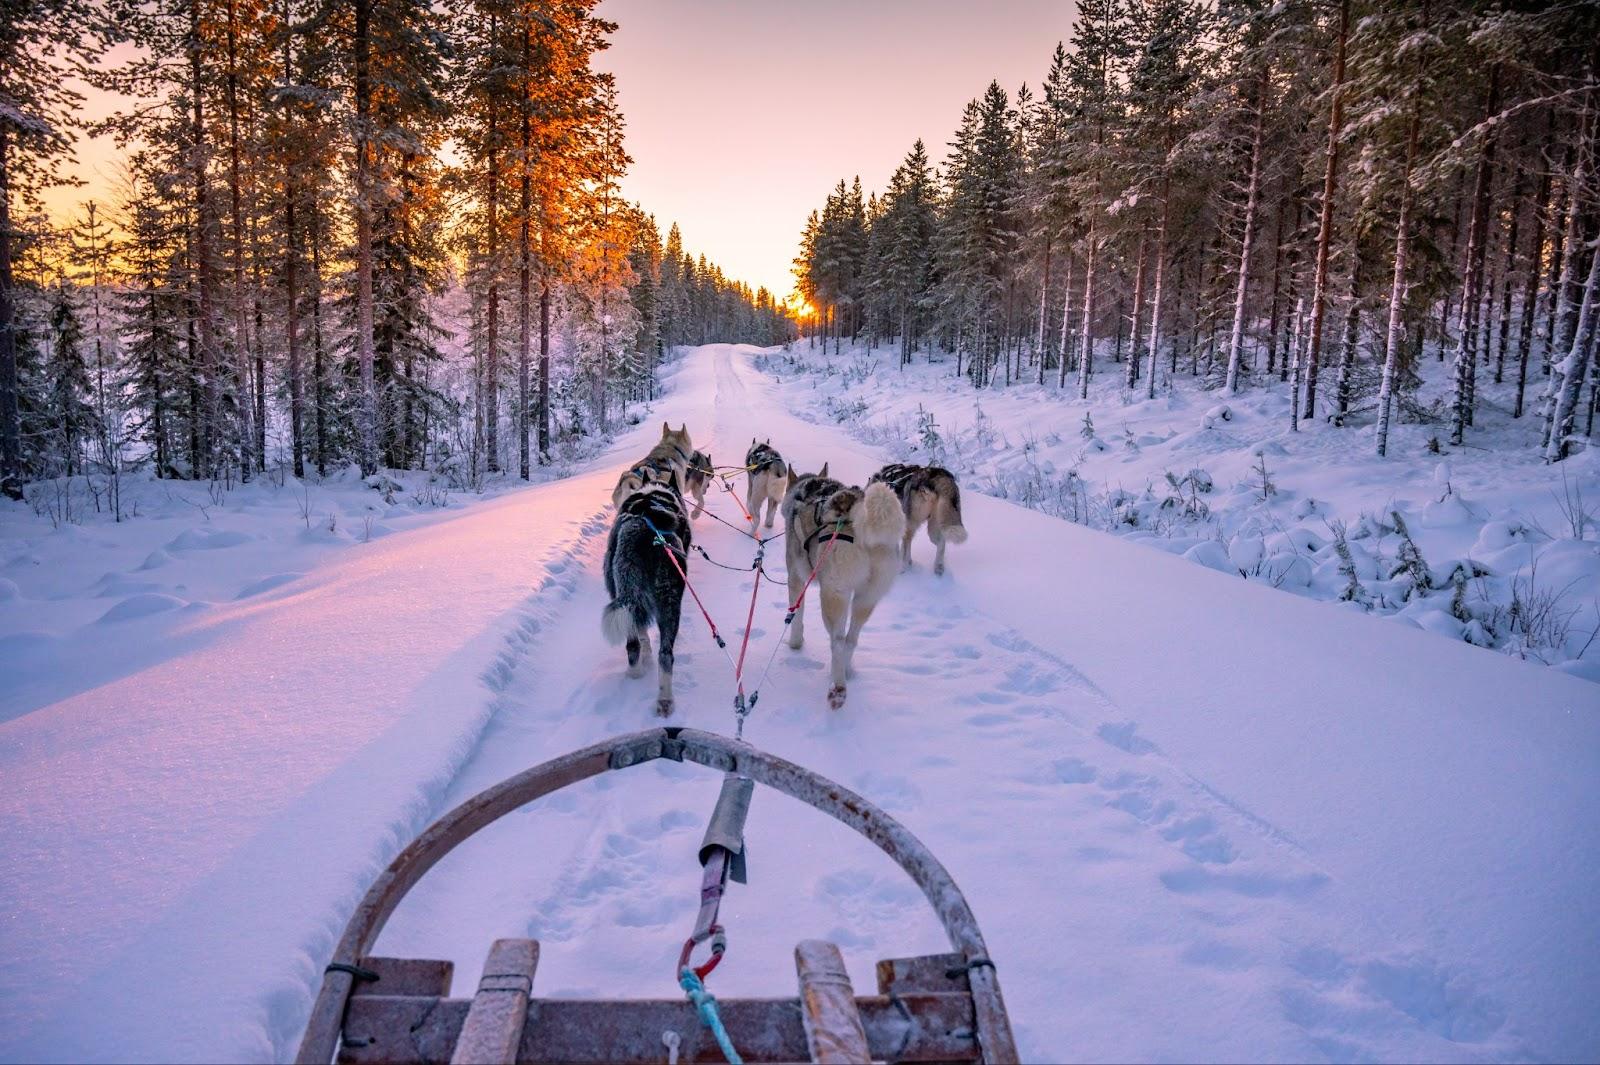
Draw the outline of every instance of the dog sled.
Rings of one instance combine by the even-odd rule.
[[[616,737],[536,766],[472,798],[440,819],[395,858],[357,906],[327,968],[296,1059],[302,1063],[369,1065],[434,1062],[826,1062],[1015,1062],[1017,1053],[996,974],[972,911],[945,869],[920,841],[872,803],[815,773],[736,740],[687,728],[667,727]],[[430,868],[464,840],[505,815],[543,796],[586,779],[663,758],[696,764],[726,775],[699,857],[704,868],[698,922],[680,957],[677,977],[688,998],[653,1000],[569,1000],[537,998],[534,989],[540,944],[521,938],[495,941],[473,997],[450,998],[451,962],[375,957],[370,953],[389,915]],[[883,850],[922,889],[950,940],[950,953],[878,961],[876,994],[857,994],[836,945],[807,940],[796,947],[797,996],[778,999],[712,998],[704,983],[725,949],[717,909],[728,878],[743,882],[743,821],[756,782],[799,799],[852,828]],[[697,967],[690,956],[704,945],[709,958]]]

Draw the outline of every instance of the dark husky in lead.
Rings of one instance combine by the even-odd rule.
[[[611,644],[626,644],[629,677],[643,675],[643,659],[651,650],[647,627],[653,621],[659,633],[657,714],[664,717],[673,712],[672,678],[675,640],[678,633],[685,580],[678,567],[686,573],[692,530],[675,477],[646,468],[643,482],[623,499],[609,537],[603,565],[607,593],[612,599],[602,612],[602,631]],[[668,556],[669,550],[678,559],[678,566]]]
[[[887,484],[900,500],[906,519],[902,549],[903,563],[908,569],[911,563],[911,543],[918,528],[926,522],[930,541],[936,546],[934,573],[942,575],[945,570],[944,552],[947,543],[963,543],[968,539],[961,512],[959,487],[953,474],[945,468],[905,464],[891,464],[883,467],[869,479],[869,483],[880,482]]]

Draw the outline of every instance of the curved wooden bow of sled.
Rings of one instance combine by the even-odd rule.
[[[971,908],[945,868],[915,836],[871,802],[824,777],[739,741],[699,730],[671,727],[650,729],[613,738],[533,767],[471,798],[438,820],[394,859],[365,895],[345,928],[324,978],[296,1058],[302,1065],[326,1065],[336,1054],[356,972],[400,901],[431,867],[471,835],[507,814],[539,798],[610,770],[617,770],[663,758],[693,762],[724,773],[736,772],[818,808],[873,842],[920,887],[944,927],[954,952],[949,977],[969,983],[977,1048],[983,1062],[1017,1061],[1017,1052],[994,970]]]

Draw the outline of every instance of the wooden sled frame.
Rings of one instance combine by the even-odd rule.
[[[949,937],[953,954],[878,962],[879,997],[843,997],[860,1011],[853,1030],[866,1036],[860,1051],[887,1060],[974,1060],[989,1063],[1016,1062],[1017,1052],[996,975],[972,910],[942,864],[905,828],[868,800],[804,768],[727,737],[670,726],[615,737],[533,767],[467,800],[436,822],[394,859],[361,900],[340,938],[317,996],[296,1058],[303,1065],[327,1065],[337,1054],[349,1061],[397,1060],[392,1054],[363,1054],[361,1041],[348,1039],[341,1052],[341,1034],[363,1009],[368,1023],[400,1024],[409,1035],[411,1061],[462,1059],[462,1027],[477,1028],[481,1000],[502,991],[520,1007],[503,1060],[634,1060],[668,1060],[660,1034],[669,1027],[684,1035],[683,1061],[721,1059],[709,1038],[687,1045],[700,1027],[688,1002],[530,1000],[537,945],[522,941],[497,941],[476,1000],[447,999],[450,963],[368,958],[388,917],[427,871],[460,843],[494,821],[545,795],[600,774],[664,758],[739,774],[814,806],[873,842],[921,888]],[[721,1000],[722,1013],[735,1045],[750,1060],[848,1060],[813,1042],[814,999],[838,988],[843,969],[833,973],[824,944],[805,943],[797,951],[801,1000]],[[604,1037],[605,1047],[586,1057],[578,1046],[529,1038],[548,1026]],[[615,1038],[623,1023],[653,1027],[643,1042]],[[357,969],[381,973],[379,982],[356,985]],[[514,959],[518,973],[501,972],[508,957]]]

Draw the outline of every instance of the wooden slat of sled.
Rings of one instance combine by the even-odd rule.
[[[352,995],[418,996],[444,997],[449,995],[453,973],[453,962],[445,960],[417,959],[404,959],[385,957],[362,957],[357,964],[361,967],[379,975],[378,981],[357,980],[352,989]]]
[[[514,1065],[523,1035],[539,952],[539,943],[526,939],[501,939],[492,944],[480,982],[451,1056],[451,1065]]]
[[[876,971],[879,994],[918,992],[967,992],[970,988],[965,966],[966,960],[961,954],[947,953],[943,954],[881,960],[877,962]]]
[[[721,1050],[685,1000],[534,1000],[530,1002],[517,1062],[614,1063],[648,1065],[667,1060],[661,1034],[670,1029],[679,1035],[681,1063],[722,1063]],[[350,1065],[396,1065],[449,1060],[470,1006],[470,1000],[362,995],[351,998],[339,1060]],[[971,1062],[979,1060],[972,997],[963,993],[899,994],[899,999],[914,1022],[887,996],[860,997],[856,1000],[872,1061]],[[747,1063],[807,1061],[809,1055],[799,999],[718,999],[719,1010],[734,1044]]]
[[[866,1037],[851,983],[840,950],[835,944],[820,940],[805,940],[796,947],[795,956],[809,1060],[820,1065],[867,1065],[870,1061]]]

